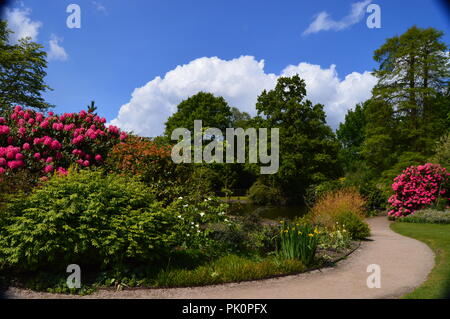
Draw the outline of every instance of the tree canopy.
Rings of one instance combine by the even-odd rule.
[[[194,120],[203,120],[202,127],[213,127],[221,129],[223,132],[228,127],[230,127],[232,120],[232,114],[231,109],[223,97],[217,97],[210,93],[200,92],[181,102],[177,107],[177,111],[171,116],[170,116],[165,124],[165,135],[170,138],[172,131],[177,128],[185,128],[191,131],[194,131]]]
[[[291,77],[280,77],[274,89],[270,91],[263,91],[257,101],[256,108],[261,119],[261,126],[271,128],[278,127],[280,131],[280,165],[278,173],[271,177],[274,183],[278,184],[288,198],[301,202],[306,189],[309,185],[322,182],[339,176],[340,170],[337,157],[339,145],[332,130],[327,124],[323,105],[313,103],[306,99],[306,86],[303,79],[296,75]]]
[[[46,52],[42,50],[43,46],[35,42],[31,42],[31,38],[24,38],[19,40],[17,44],[11,44],[8,40],[11,30],[9,30],[5,21],[0,21],[0,109],[2,112],[10,109],[12,105],[17,104],[26,107],[31,107],[36,109],[45,110],[53,106],[44,101],[42,94],[52,88],[46,85],[44,79],[47,74],[45,70],[47,66]]]

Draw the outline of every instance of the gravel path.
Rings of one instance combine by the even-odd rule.
[[[361,247],[348,258],[338,263],[336,267],[319,270],[297,275],[265,280],[194,288],[150,289],[144,289],[126,290],[118,292],[107,290],[101,290],[91,295],[82,297],[41,293],[15,288],[9,288],[5,293],[5,297],[10,298],[182,298],[191,299],[202,298],[223,299],[246,298],[252,299],[287,298],[337,298],[341,299],[378,298],[397,298],[413,290],[423,282],[434,265],[434,254],[425,244],[410,238],[404,237],[390,230],[388,221],[385,216],[367,219],[372,231],[371,240],[362,243]],[[369,275],[366,268],[372,264],[380,265],[381,275],[381,288],[368,288],[366,282]]]

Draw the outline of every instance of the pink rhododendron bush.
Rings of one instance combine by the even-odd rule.
[[[17,106],[7,117],[0,117],[0,175],[7,175],[21,169],[25,168],[42,176],[49,175],[56,171],[65,174],[69,166],[75,163],[83,167],[101,165],[105,159],[109,150],[115,145],[126,138],[126,133],[113,126],[105,126],[106,119],[92,113],[83,110],[78,113],[66,113],[58,116],[49,111],[47,115]]]
[[[417,166],[411,166],[404,170],[402,174],[396,177],[392,186],[394,193],[388,200],[391,206],[391,209],[388,214],[393,217],[400,217],[412,214],[416,211],[430,206],[434,204],[440,199],[450,200],[448,187],[450,178],[450,173],[447,172],[446,169],[437,164],[426,163],[428,164]]]

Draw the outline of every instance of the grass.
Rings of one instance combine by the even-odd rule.
[[[427,281],[411,293],[403,297],[407,299],[450,299],[450,225],[430,224],[402,223],[393,223],[391,226],[392,229],[402,235],[414,238],[427,244],[434,252],[436,256],[435,262],[435,266],[429,275]]]
[[[298,260],[279,259],[275,257],[269,257],[259,260],[254,260],[247,258],[234,255],[229,255],[220,258],[208,264],[200,266],[191,270],[178,269],[166,271],[161,271],[154,282],[154,286],[159,287],[178,287],[199,286],[242,281],[262,279],[287,274],[302,272],[307,268]]]
[[[297,260],[279,258],[275,256],[261,257],[245,257],[231,254],[191,267],[176,266],[164,267],[139,267],[132,269],[120,269],[108,271],[102,273],[85,271],[81,289],[68,289],[66,283],[66,276],[60,273],[52,273],[40,272],[34,276],[14,278],[13,282],[24,288],[40,291],[45,291],[53,293],[89,294],[100,288],[136,287],[151,288],[190,287],[263,279],[304,272],[308,269],[301,261]],[[4,288],[10,285],[5,282]]]

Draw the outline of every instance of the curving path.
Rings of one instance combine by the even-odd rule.
[[[33,292],[10,287],[5,293],[5,297],[10,298],[180,298],[193,299],[197,298],[230,299],[241,298],[245,299],[294,298],[337,298],[341,299],[370,298],[397,298],[413,290],[424,281],[434,265],[434,253],[423,243],[400,235],[390,230],[388,221],[385,216],[367,219],[372,231],[371,240],[362,243],[361,247],[346,259],[338,263],[337,267],[319,270],[297,275],[265,280],[203,287],[162,289],[140,289],[117,292],[109,290],[101,290],[92,295],[82,297]],[[366,282],[368,275],[367,266],[371,264],[378,264],[381,269],[381,288],[368,288]]]

